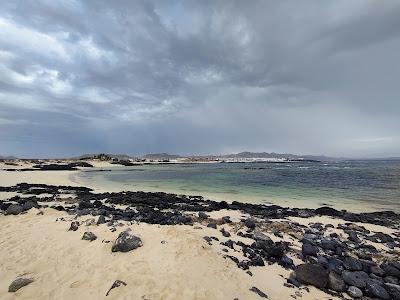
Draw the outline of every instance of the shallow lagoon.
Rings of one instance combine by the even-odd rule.
[[[239,201],[258,203],[272,203],[286,206],[315,208],[323,205],[327,205],[340,209],[346,209],[354,211],[365,211],[388,210],[400,211],[400,161],[363,161],[359,160],[330,163],[305,162],[283,163],[224,163],[202,164],[168,164],[140,165],[132,167],[114,167],[109,171],[94,170],[79,173],[79,181],[89,186],[95,186],[112,190],[125,190],[160,191],[194,195],[201,195],[214,200]]]

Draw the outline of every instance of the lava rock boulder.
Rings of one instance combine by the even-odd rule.
[[[119,235],[114,244],[112,247],[112,252],[128,252],[132,250],[136,249],[142,246],[143,245],[142,240],[138,237],[131,234],[127,231],[122,231]]]
[[[295,271],[296,279],[305,284],[309,284],[314,286],[318,288],[323,288],[327,286],[328,282],[328,273],[322,265],[317,264],[305,263],[307,264],[302,264],[297,267]]]

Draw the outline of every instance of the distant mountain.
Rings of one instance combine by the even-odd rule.
[[[141,157],[149,160],[171,160],[180,158],[184,158],[185,156],[176,155],[165,153],[158,153],[154,154],[146,154]]]
[[[0,155],[0,160],[13,160],[17,159],[17,157],[11,156],[4,156]]]

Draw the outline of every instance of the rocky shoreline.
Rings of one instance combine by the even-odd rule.
[[[89,188],[81,187],[21,183],[14,186],[0,187],[0,192],[17,193],[17,195],[0,202],[0,213],[5,216],[23,214],[33,208],[44,210],[50,208],[62,211],[74,218],[89,217],[93,226],[107,226],[114,232],[121,222],[166,225],[204,226],[215,230],[215,236],[208,234],[203,237],[205,243],[213,247],[221,247],[224,257],[232,261],[249,276],[253,276],[251,268],[275,264],[292,271],[286,279],[285,287],[294,291],[292,297],[296,299],[302,297],[299,291],[307,292],[308,284],[336,297],[343,298],[382,299],[400,299],[400,265],[399,258],[400,236],[400,215],[390,211],[358,214],[326,207],[315,209],[286,208],[274,205],[260,205],[234,202],[218,202],[204,199],[200,196],[188,196],[162,193],[134,192],[96,193]],[[111,252],[126,252],[133,251],[143,245],[142,240],[127,229],[120,233],[111,246]],[[307,224],[293,220],[307,220],[321,216],[328,217],[336,224],[316,222]],[[366,224],[380,225],[391,229],[390,233],[368,230]],[[268,297],[268,293],[255,286],[249,289],[261,298]],[[85,231],[82,240],[93,241],[98,238],[92,231]],[[70,230],[75,231],[84,224],[76,219],[70,225]],[[233,221],[229,212],[239,212],[246,216]],[[210,215],[220,210],[228,213],[224,216],[214,218]],[[17,281],[31,284],[31,278]],[[224,240],[218,238],[222,234]]]

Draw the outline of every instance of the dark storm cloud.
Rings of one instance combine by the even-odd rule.
[[[400,5],[398,1],[302,1],[134,1],[43,1],[10,1],[3,3],[0,18],[0,153],[30,156],[59,156],[93,152],[143,153],[149,152],[200,153],[218,153],[247,150],[287,152],[349,156],[400,156],[399,86],[400,70]]]

